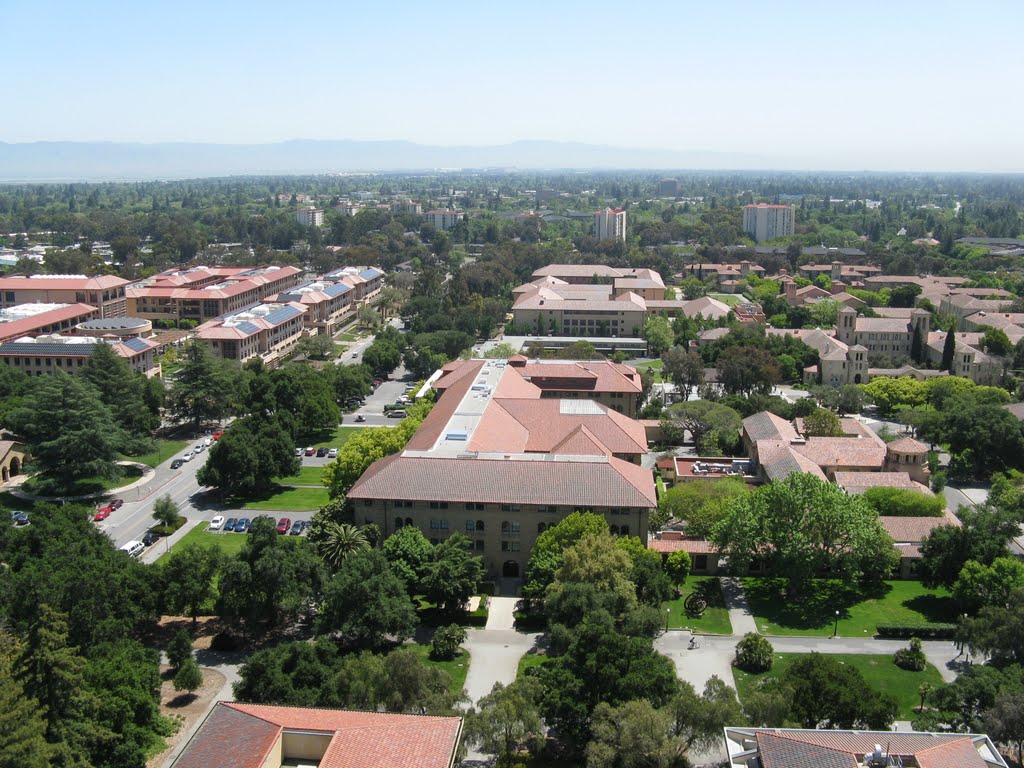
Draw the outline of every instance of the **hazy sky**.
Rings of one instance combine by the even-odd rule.
[[[427,144],[492,144],[524,139],[576,141],[620,146],[749,153],[771,159],[775,167],[1024,171],[1024,60],[1015,41],[1024,24],[1023,0],[896,0],[856,2],[719,0],[644,2],[359,0],[327,2],[109,1],[0,0],[5,65],[0,141],[83,140],[259,143],[298,138],[404,139]]]

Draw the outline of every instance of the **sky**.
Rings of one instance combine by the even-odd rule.
[[[1024,171],[1024,63],[1014,39],[1024,24],[1022,0],[895,0],[840,3],[815,0],[533,1],[338,0],[321,3],[73,0],[0,0],[0,25],[5,31],[0,142],[75,141],[266,143],[294,139],[401,139],[423,144],[488,145],[521,140],[575,141],[616,146],[749,154],[780,168]]]

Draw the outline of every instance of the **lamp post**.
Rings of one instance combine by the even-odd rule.
[[[833,638],[838,637],[838,623],[840,615],[840,611],[836,609],[835,614],[835,623],[834,627]]]
[[[670,606],[669,608],[666,608],[666,620],[665,629],[666,633],[668,632],[669,628],[669,619],[671,610]]]

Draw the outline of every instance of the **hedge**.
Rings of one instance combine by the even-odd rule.
[[[916,637],[924,639],[954,639],[958,628],[957,624],[941,623],[932,624],[877,624],[877,636],[884,638],[912,638]]]
[[[160,536],[169,536],[178,530],[188,521],[184,516],[179,516],[173,526],[157,525],[152,527],[150,531]]]

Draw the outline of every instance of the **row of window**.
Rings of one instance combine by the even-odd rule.
[[[501,535],[506,536],[513,536],[521,533],[521,525],[519,521],[501,521]],[[465,530],[467,534],[485,533],[485,522],[481,520],[465,520]],[[432,530],[444,531],[449,530],[449,521],[445,519],[430,518],[428,527]],[[610,534],[615,535],[628,536],[630,532],[630,525],[610,525]],[[403,518],[399,517],[394,520],[396,530],[406,526],[411,526],[415,523],[411,517]],[[502,551],[519,551],[519,541],[502,541]],[[540,522],[537,526],[537,534],[543,533],[555,523]],[[506,547],[510,544],[514,546],[511,550]]]

